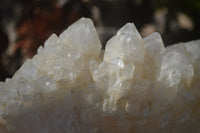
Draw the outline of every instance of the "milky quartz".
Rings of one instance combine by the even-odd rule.
[[[159,33],[154,33],[144,38],[141,37],[133,23],[128,23],[124,26],[107,42],[105,50],[101,50],[101,44],[92,20],[85,18],[81,18],[58,36],[53,34],[47,39],[43,47],[39,47],[38,52],[32,59],[28,59],[15,74],[12,79],[8,79],[4,82],[0,82],[0,133],[189,133],[200,133],[200,40],[193,41],[185,43],[179,43],[165,48],[161,37]]]

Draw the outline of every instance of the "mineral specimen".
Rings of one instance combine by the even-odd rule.
[[[0,132],[3,133],[99,133],[131,133],[136,132],[145,133],[149,132],[156,133],[195,133],[200,132],[200,40],[176,44],[165,48],[163,42],[159,33],[154,33],[144,38],[141,37],[133,23],[128,23],[119,30],[116,35],[109,40],[106,46],[105,51],[101,49],[101,44],[92,21],[86,18],[82,18],[73,24],[59,36],[53,34],[45,41],[44,48],[40,47],[37,54],[32,59],[28,59],[15,74],[12,79],[8,79],[4,82],[0,82]]]

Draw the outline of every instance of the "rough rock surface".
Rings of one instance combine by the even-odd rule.
[[[66,29],[59,37],[53,33],[45,42],[44,47],[40,47],[37,54],[32,59],[28,59],[15,74],[12,79],[8,79],[4,82],[0,82],[0,133],[81,133],[131,133],[135,132],[142,133],[152,132],[157,133],[196,133],[200,131],[200,40],[176,44],[165,48],[163,42],[159,33],[154,33],[144,38],[141,37],[133,23],[128,23],[119,30],[107,43],[105,50],[101,50],[101,43],[99,39],[93,23],[90,19],[82,18]]]

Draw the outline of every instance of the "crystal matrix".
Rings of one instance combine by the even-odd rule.
[[[8,79],[4,82],[0,82],[0,133],[76,133],[80,132],[85,133],[115,133],[150,132],[177,133],[200,132],[200,40],[176,44],[165,48],[161,37],[158,33],[154,33],[144,38],[141,37],[133,23],[128,23],[124,26],[107,42],[105,50],[101,50],[101,43],[94,27],[93,23],[90,19],[82,18],[65,30],[59,37],[53,33],[45,42],[44,47],[40,47],[37,54],[32,59],[28,59],[15,74],[12,79]]]

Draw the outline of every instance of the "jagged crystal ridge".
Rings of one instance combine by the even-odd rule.
[[[108,41],[104,50],[101,49],[102,46],[92,20],[87,18],[82,18],[70,26],[58,36],[53,33],[45,42],[44,47],[40,46],[36,55],[31,59],[27,59],[25,62],[12,78],[0,83],[0,133],[20,133],[24,132],[35,133],[75,133],[79,132],[86,133],[99,133],[103,132],[107,133],[144,133],[149,132],[182,133],[195,133],[200,132],[200,39],[184,43],[178,43],[165,48],[160,33],[154,33],[144,38],[142,38],[133,23],[128,23],[124,26]]]

